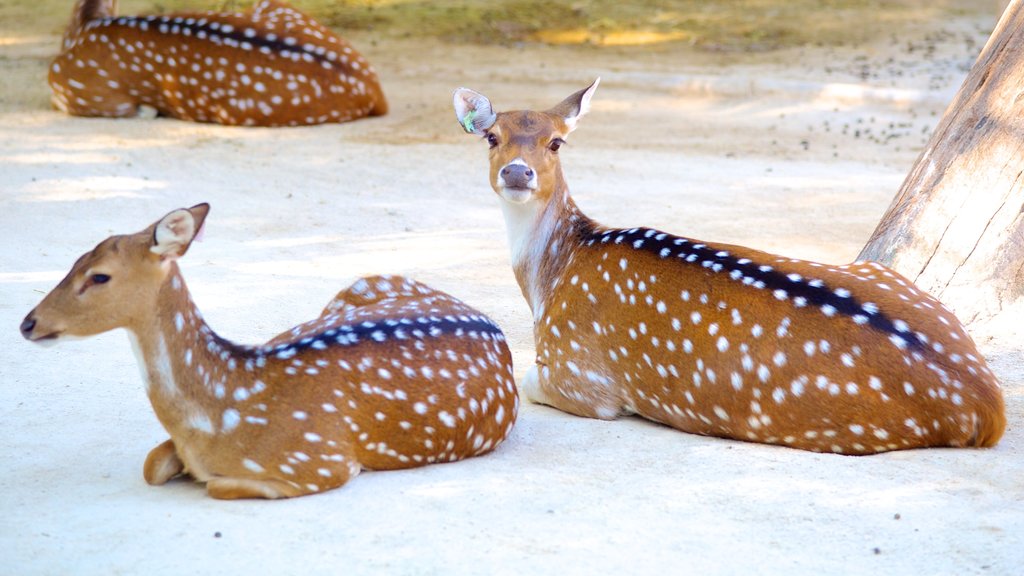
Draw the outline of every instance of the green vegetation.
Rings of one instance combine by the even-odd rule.
[[[708,51],[760,51],[807,44],[836,45],[860,42],[914,23],[965,10],[978,10],[971,0],[643,0],[626,2],[617,0],[292,0],[294,5],[335,29],[369,31],[382,37],[437,38],[444,41],[495,44],[533,42],[557,44],[622,45],[646,45],[662,43],[684,43]],[[0,20],[8,24],[3,28],[25,32],[39,27],[39,14],[71,13],[72,0],[0,0]],[[174,11],[233,10],[248,7],[249,0],[121,0],[120,13],[162,13]],[[61,25],[39,32],[58,33],[67,17],[60,17]]]
[[[372,30],[386,34],[410,37],[431,36],[450,41],[492,44],[539,42],[559,44],[636,45],[681,41],[708,50],[746,51],[771,49],[804,44],[836,45],[864,41],[885,30],[948,13],[964,3],[952,1],[896,0],[647,0],[624,2],[620,0],[517,0],[499,1],[477,0],[304,0],[303,7],[340,29]]]

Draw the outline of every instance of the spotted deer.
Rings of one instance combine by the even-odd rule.
[[[54,107],[77,116],[129,117],[163,115],[184,120],[246,126],[291,126],[341,122],[387,113],[387,104],[374,69],[350,44],[319,23],[279,0],[259,0],[248,12],[131,16],[116,16],[116,0],[77,0],[60,52],[50,66],[49,79]]]
[[[460,87],[453,96],[456,115],[465,131],[484,137],[490,148],[490,182],[504,212],[515,276],[532,311],[537,358],[520,385],[528,399],[582,416],[609,420],[630,412],[690,433],[854,455],[931,446],[993,446],[1005,428],[1004,404],[998,383],[960,322],[940,303],[894,271],[872,261],[836,266],[792,259],[747,248],[686,238],[649,228],[611,229],[583,215],[571,198],[560,166],[559,149],[587,112],[598,81],[547,111],[495,112],[486,96]]]
[[[507,437],[517,416],[518,396],[512,373],[511,356],[501,330],[484,315],[451,296],[420,283],[395,276],[365,277],[339,293],[316,319],[300,325],[259,346],[241,346],[213,333],[192,301],[175,259],[184,255],[207,216],[208,204],[174,211],[139,233],[109,237],[79,259],[66,276],[25,319],[20,330],[26,339],[43,344],[125,328],[136,353],[151,405],[171,438],[151,451],[144,464],[144,479],[157,486],[184,472],[204,483],[214,498],[279,498],[311,494],[343,485],[363,469],[390,470],[458,460],[490,452]]]

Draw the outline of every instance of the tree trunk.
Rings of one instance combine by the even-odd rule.
[[[1024,0],[1012,0],[940,123],[858,258],[883,262],[916,282],[919,286],[940,299],[972,328],[995,319],[1002,312],[1017,315],[1024,307],[1024,196],[1024,57]]]

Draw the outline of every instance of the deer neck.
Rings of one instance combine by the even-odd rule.
[[[579,239],[596,225],[577,208],[566,187],[561,181],[549,199],[534,199],[522,204],[502,202],[514,272],[523,294],[531,308],[535,322],[545,313],[547,296],[553,284],[558,280],[579,244]]]
[[[176,264],[171,263],[171,269],[159,290],[154,314],[132,327],[128,331],[151,402],[159,419],[173,437],[188,430],[212,436],[220,427],[222,412],[232,400],[230,392],[253,383],[243,382],[253,370],[253,360],[243,357],[244,350],[217,336],[208,326],[193,302]]]

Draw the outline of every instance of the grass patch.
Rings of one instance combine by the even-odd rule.
[[[369,30],[406,37],[429,36],[451,41],[490,44],[537,42],[556,44],[635,45],[666,43],[686,43],[702,49],[716,51],[760,51],[807,44],[838,45],[861,42],[905,24],[940,17],[969,4],[955,1],[897,0],[677,0],[644,0],[629,2],[618,0],[512,0],[495,2],[484,0],[305,0],[306,8],[320,15],[330,25],[344,29]]]
[[[295,5],[334,29],[368,31],[383,37],[436,38],[451,42],[488,44],[543,43],[554,44],[619,45],[688,44],[707,51],[762,51],[801,45],[841,45],[862,42],[913,23],[980,8],[970,0],[677,0],[590,0],[292,0]],[[0,0],[0,22],[7,33],[58,33],[70,15],[72,0]],[[251,2],[236,0],[122,0],[120,13],[165,13],[179,11],[231,10],[247,8]],[[39,13],[61,15],[40,23]]]

